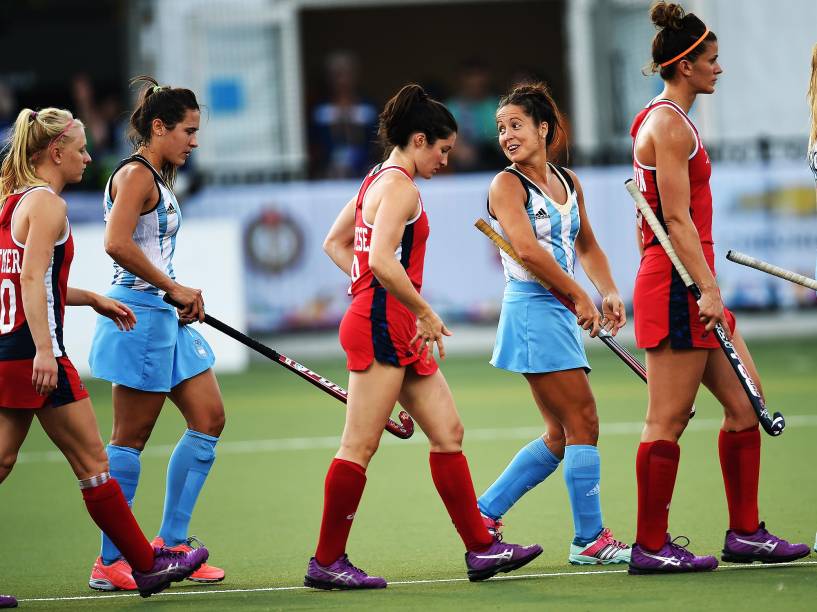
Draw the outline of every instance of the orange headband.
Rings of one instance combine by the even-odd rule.
[[[706,38],[710,31],[708,27],[707,27],[702,35],[692,45],[682,52],[673,58],[658,65],[662,68],[672,64],[682,58],[693,50]]]

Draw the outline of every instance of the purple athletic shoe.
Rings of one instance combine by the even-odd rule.
[[[696,556],[686,548],[689,544],[689,540],[684,536],[679,536],[672,540],[668,533],[664,546],[657,552],[649,552],[636,543],[632,547],[631,558],[629,566],[629,574],[651,574],[708,571],[714,570],[718,565],[717,559],[713,556]],[[683,544],[675,542],[683,540]]]
[[[731,530],[726,531],[725,542],[721,557],[723,561],[739,563],[750,563],[754,561],[759,561],[763,563],[779,563],[792,561],[809,555],[810,547],[805,544],[792,544],[768,532],[765,528],[765,522],[760,522],[758,530],[754,533],[746,535],[737,533]]]
[[[543,551],[542,547],[537,544],[526,546],[502,542],[501,535],[497,534],[488,550],[481,552],[466,552],[465,555],[468,577],[471,582],[480,581],[488,579],[500,572],[506,573],[517,569],[527,564],[540,555]]]
[[[184,580],[200,567],[208,559],[209,553],[205,547],[198,547],[186,552],[174,552],[166,548],[158,548],[154,549],[154,565],[148,572],[140,572],[134,569],[132,573],[141,597],[149,597],[166,589],[173,582]]]
[[[329,566],[322,566],[314,557],[310,558],[304,581],[304,586],[326,590],[339,589],[343,590],[358,589],[373,589],[386,588],[387,584],[386,580],[381,577],[369,576],[350,562],[347,555],[345,553]]]
[[[18,603],[15,597],[8,595],[0,595],[0,608],[17,608]]]

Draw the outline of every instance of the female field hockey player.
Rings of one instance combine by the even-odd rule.
[[[807,155],[810,168],[814,176],[817,186],[817,44],[815,44],[812,50],[811,65],[811,72],[807,97],[810,109],[810,119],[809,142]],[[814,551],[817,552],[817,537],[815,537]],[[817,278],[817,266],[815,269],[815,275]]]
[[[489,191],[488,211],[496,231],[506,236],[525,263],[527,270],[502,252],[506,284],[492,361],[493,366],[524,375],[547,428],[545,434],[522,448],[500,476],[477,501],[488,529],[499,530],[501,517],[529,490],[543,481],[564,461],[564,476],[571,502],[575,531],[567,559],[574,564],[628,563],[631,549],[615,539],[603,524],[600,502],[600,460],[597,448],[598,422],[595,401],[588,381],[589,366],[582,342],[579,325],[595,335],[603,328],[614,334],[626,323],[625,311],[606,258],[596,240],[586,214],[581,186],[573,172],[548,161],[557,145],[561,128],[559,110],[544,84],[520,85],[501,99],[496,115],[499,144],[511,164],[494,178]],[[603,319],[589,296],[573,278],[576,256],[602,296]],[[575,304],[575,316],[535,279],[539,277]]]
[[[541,547],[506,544],[488,532],[479,515],[468,464],[462,450],[463,427],[448,386],[432,355],[435,344],[442,359],[445,355],[443,337],[451,333],[421,295],[425,247],[429,232],[428,219],[414,178],[418,175],[427,179],[445,166],[456,139],[457,124],[450,112],[415,83],[402,88],[386,105],[380,117],[379,135],[390,151],[386,160],[369,171],[357,195],[344,206],[325,240],[324,248],[335,264],[351,277],[352,301],[339,327],[340,342],[346,352],[349,375],[349,399],[341,445],[326,475],[323,515],[316,554],[309,562],[304,585],[321,589],[385,588],[385,579],[371,576],[352,565],[345,553],[347,539],[366,481],[366,468],[377,449],[387,418],[398,400],[420,426],[430,441],[430,465],[433,482],[467,550],[465,557],[469,579],[475,581],[524,566],[542,552]]]
[[[629,569],[631,574],[708,571],[719,564],[714,556],[697,556],[667,533],[669,509],[681,451],[678,442],[688,422],[693,401],[702,382],[724,407],[724,417],[718,444],[729,515],[729,525],[721,558],[725,561],[748,563],[756,560],[768,563],[791,561],[809,554],[809,546],[789,543],[768,532],[758,517],[758,488],[760,461],[760,437],[757,418],[745,393],[711,330],[719,323],[730,330],[735,347],[760,388],[760,378],[731,312],[723,306],[715,276],[712,228],[711,162],[688,113],[698,94],[712,94],[722,70],[718,62],[718,43],[716,37],[695,14],[686,14],[679,4],[659,2],[651,7],[651,19],[659,30],[652,42],[653,69],[666,82],[662,93],[637,114],[631,128],[635,181],[667,231],[676,252],[703,294],[697,302],[689,293],[646,222],[641,220],[642,258],[634,290],[635,335],[638,347],[646,349],[649,404],[636,462],[638,490],[637,534]]]
[[[188,89],[161,86],[151,77],[139,77],[134,81],[145,83],[130,119],[130,137],[136,153],[119,164],[108,181],[104,196],[105,220],[105,250],[114,259],[114,275],[109,296],[131,307],[139,321],[131,332],[125,333],[104,316],[98,319],[89,360],[94,376],[113,382],[113,432],[107,450],[112,474],[119,480],[128,503],[133,502],[140,474],[140,456],[167,397],[178,407],[188,426],[173,452],[168,465],[165,501],[161,527],[154,544],[182,551],[189,551],[194,540],[187,533],[193,509],[215,458],[215,447],[226,420],[218,383],[211,367],[215,360],[209,344],[186,323],[204,319],[202,291],[177,284],[173,267],[173,256],[182,213],[172,189],[175,174],[196,147],[201,112],[194,93]],[[98,590],[134,589],[129,568],[115,544],[103,534],[101,553],[94,564],[88,586]],[[188,578],[202,584],[224,580],[224,570],[205,564]],[[164,292],[185,307],[178,312],[162,300]]]
[[[0,381],[0,483],[9,475],[35,414],[47,434],[65,456],[77,478],[88,511],[94,521],[121,550],[133,570],[131,579],[144,597],[190,575],[208,556],[205,548],[182,553],[151,546],[136,523],[115,477],[111,476],[90,398],[67,354],[62,340],[66,305],[89,305],[126,335],[137,322],[131,309],[118,301],[66,285],[75,249],[64,200],[59,195],[66,184],[79,182],[91,158],[87,152],[84,126],[66,110],[47,108],[37,112],[25,108],[14,123],[7,155],[0,171]],[[16,603],[0,599],[0,605]]]
[[[810,109],[810,122],[808,152],[807,153],[810,168],[817,183],[817,44],[815,44],[812,50],[811,65],[811,72],[807,97]],[[817,543],[815,543],[815,551],[817,551]],[[817,276],[817,269],[814,275]]]

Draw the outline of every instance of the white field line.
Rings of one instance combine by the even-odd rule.
[[[215,588],[204,590],[166,591],[155,595],[155,597],[205,595],[285,591],[310,590],[309,587],[300,586],[265,587],[242,589],[219,589]],[[626,569],[596,570],[525,574],[505,576],[497,576],[490,579],[493,581],[561,577],[618,574],[628,573]],[[65,597],[33,598],[19,599],[20,602],[54,602],[130,598],[139,596],[135,593],[110,595],[96,595]],[[750,564],[741,564],[720,566],[714,571],[739,570],[760,570],[784,567],[817,565],[817,561],[797,561],[787,563],[754,565]],[[406,581],[393,581],[388,583],[390,587],[402,585],[432,584],[462,582],[468,582],[466,577],[442,579],[426,579]]]
[[[229,439],[220,441],[217,447],[217,454],[246,454],[339,448],[340,436],[326,436],[235,441]],[[544,429],[537,427],[521,427],[519,428],[500,428],[466,429],[464,444],[467,448],[471,443],[485,441],[531,439],[542,434]],[[637,434],[643,430],[644,422],[634,422],[602,423],[600,427],[600,436]],[[43,451],[21,452],[16,463],[49,463],[66,461],[58,450]],[[685,432],[714,431],[721,426],[721,419],[704,419],[698,416],[689,422]],[[407,440],[402,440],[384,433],[380,444],[398,445],[415,444],[427,444],[427,438],[417,429],[413,437]],[[786,417],[786,425],[793,428],[817,426],[817,415],[796,415]],[[176,446],[169,445],[147,446],[141,457],[169,457]]]

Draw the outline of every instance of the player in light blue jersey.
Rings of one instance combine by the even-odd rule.
[[[507,238],[525,264],[524,268],[502,252],[506,284],[492,362],[495,367],[524,374],[546,426],[546,433],[521,449],[504,471],[477,501],[487,527],[496,531],[502,526],[500,519],[519,498],[550,475],[562,461],[573,514],[575,534],[568,556],[571,564],[629,563],[630,548],[615,539],[603,523],[600,502],[600,460],[597,448],[598,422],[595,403],[587,375],[590,369],[581,340],[580,328],[588,329],[593,337],[603,328],[614,334],[626,323],[625,310],[610,271],[608,260],[595,239],[586,214],[581,187],[575,174],[550,162],[558,143],[560,114],[545,85],[520,85],[502,99],[496,114],[500,146],[512,164],[494,178],[490,188],[488,207],[495,229]],[[574,278],[574,265],[577,258],[602,297],[602,315]],[[541,279],[575,306],[575,315],[535,279]]]
[[[152,544],[182,551],[190,550],[194,540],[188,532],[192,511],[215,458],[215,447],[226,421],[218,383],[212,369],[214,354],[204,338],[187,324],[204,319],[202,291],[176,283],[173,258],[182,213],[172,189],[175,174],[196,147],[201,113],[194,93],[188,89],[161,87],[151,77],[139,77],[133,81],[144,85],[130,120],[130,135],[136,153],[119,164],[108,181],[104,195],[105,249],[114,261],[113,283],[108,295],[128,305],[136,314],[137,324],[130,333],[124,333],[106,319],[98,319],[89,362],[94,376],[113,382],[114,429],[107,449],[111,474],[118,479],[129,503],[133,502],[140,474],[140,456],[167,397],[178,407],[188,425],[169,460],[162,526]],[[101,553],[94,564],[88,586],[98,590],[130,590],[135,588],[130,568],[112,542],[103,534]],[[188,578],[197,582],[218,582],[224,579],[224,570],[205,564]],[[162,300],[165,293],[183,306],[178,312]]]

